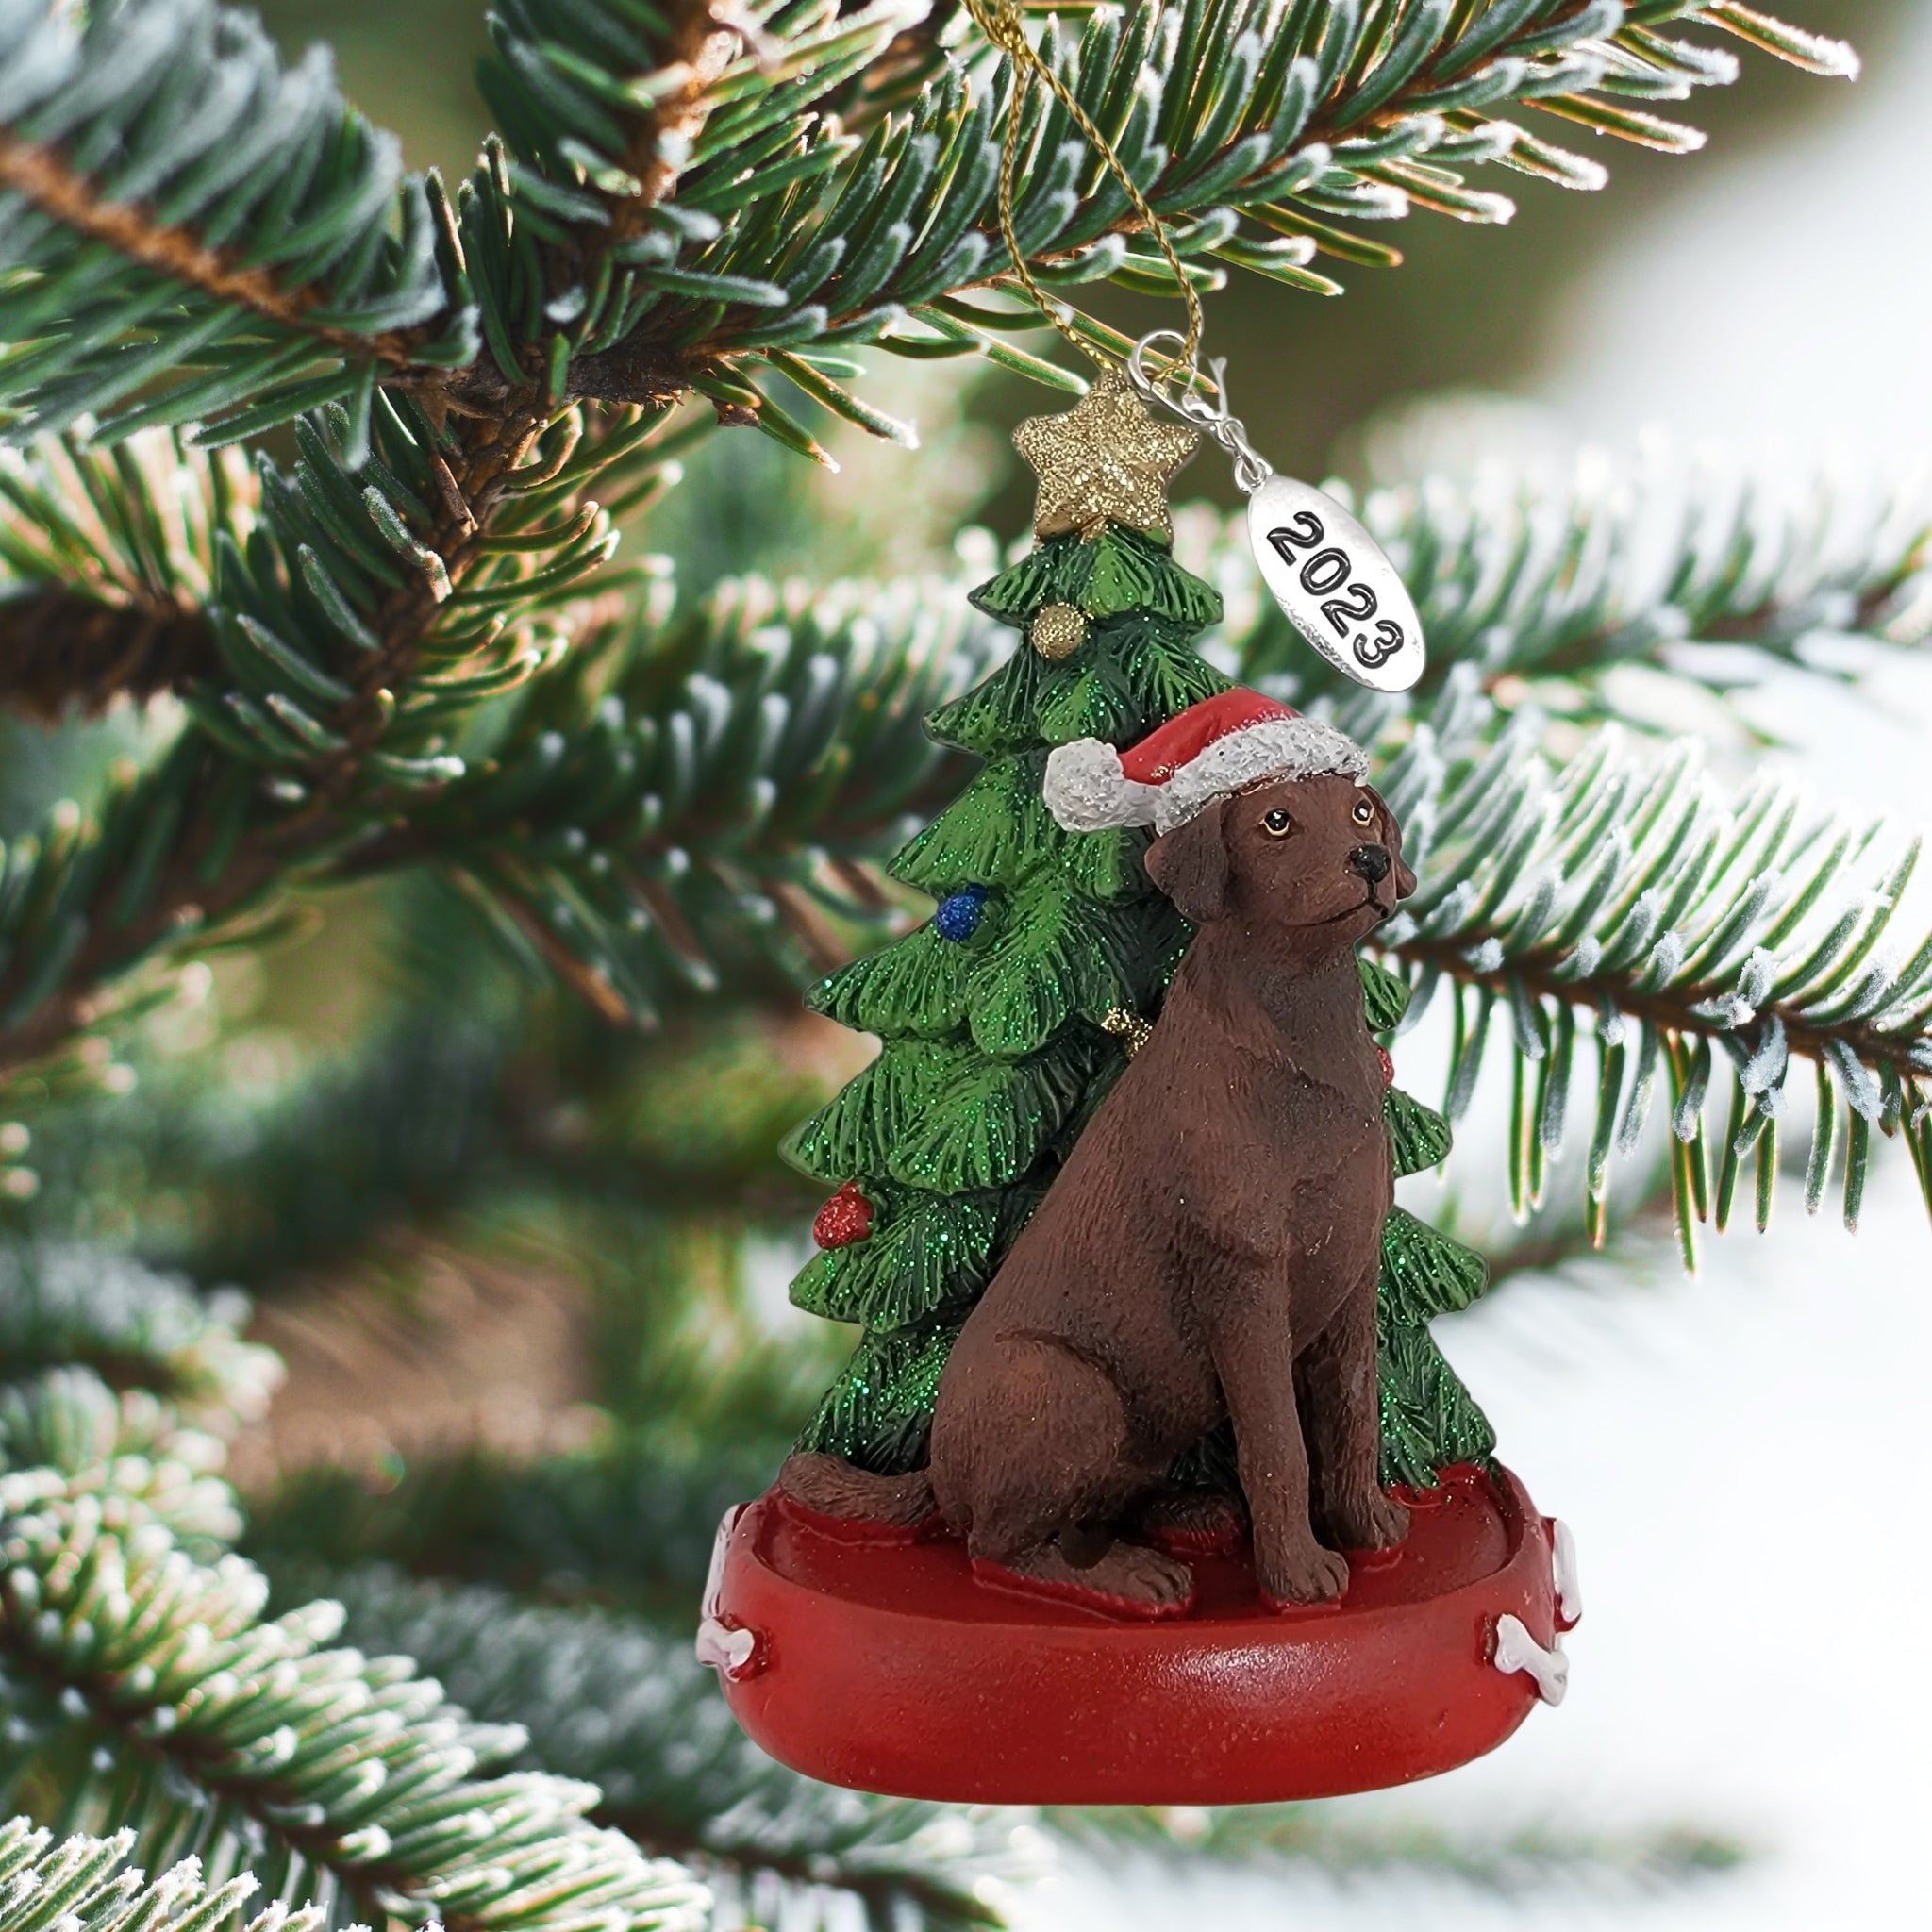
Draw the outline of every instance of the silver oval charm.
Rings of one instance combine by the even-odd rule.
[[[1357,519],[1334,499],[1306,483],[1274,473],[1254,491],[1247,508],[1251,542],[1261,575],[1284,613],[1305,640],[1350,679],[1381,691],[1403,691],[1417,684],[1425,665],[1424,640],[1413,601],[1390,559]]]
[[[1389,558],[1355,516],[1321,490],[1277,474],[1249,444],[1243,424],[1230,410],[1224,358],[1210,358],[1211,384],[1204,382],[1195,357],[1199,342],[1172,330],[1156,330],[1136,342],[1124,365],[1128,380],[1144,403],[1166,410],[1218,441],[1232,458],[1237,484],[1249,496],[1248,518],[1252,547],[1265,583],[1301,637],[1346,676],[1367,687],[1389,692],[1407,691],[1419,681],[1425,665],[1424,640],[1413,601]]]

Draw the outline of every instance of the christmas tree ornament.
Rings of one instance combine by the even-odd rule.
[[[961,944],[974,937],[981,927],[989,896],[985,888],[974,884],[950,894],[941,901],[934,915],[933,925],[942,938],[956,944]]]
[[[1576,1617],[1569,1541],[1494,1457],[1494,1434],[1429,1331],[1485,1290],[1483,1258],[1393,1204],[1393,1182],[1444,1158],[1447,1124],[1394,1086],[1386,1045],[1410,990],[1358,952],[1415,885],[1365,752],[1331,723],[1225,680],[1193,648],[1221,598],[1174,558],[1166,489],[1205,431],[1234,456],[1263,543],[1293,583],[1268,579],[1304,635],[1358,682],[1398,689],[1421,671],[1422,633],[1399,579],[1340,504],[1271,476],[1199,373],[1200,310],[1159,220],[1068,92],[1032,56],[1015,7],[968,4],[995,43],[1046,84],[1108,160],[1190,303],[1187,331],[1142,341],[1124,369],[1104,359],[1031,281],[1010,223],[1016,108],[1008,121],[1000,205],[1018,279],[1102,372],[1075,408],[1022,425],[1013,441],[1039,480],[1034,550],[971,593],[975,606],[1031,642],[926,721],[932,736],[982,760],[967,789],[892,861],[894,878],[938,903],[926,924],[823,980],[808,1003],[881,1042],[877,1058],[786,1142],[790,1160],[841,1189],[814,1224],[820,1249],[791,1287],[798,1307],[859,1330],[855,1352],[768,1493],[722,1526],[701,1642],[743,1728],[776,1757],[814,1776],[883,1792],[984,1802],[1208,1804],[1335,1794],[1431,1775],[1492,1748],[1564,1684],[1560,1637]]]
[[[841,1249],[865,1240],[870,1235],[875,1209],[854,1183],[847,1183],[821,1207],[812,1224],[812,1238],[821,1251]]]
[[[1034,650],[1046,659],[1057,662],[1073,655],[1084,641],[1087,629],[1086,618],[1075,606],[1056,604],[1047,606],[1037,614],[1028,628],[1028,639]]]
[[[1123,1008],[1114,1008],[1103,1016],[1099,1023],[1103,1030],[1118,1038],[1130,1058],[1145,1044],[1153,1030],[1152,1022]]]

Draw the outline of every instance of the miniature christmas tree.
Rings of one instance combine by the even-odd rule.
[[[1398,1207],[1392,1209],[1384,1229],[1377,1307],[1378,1374],[1383,1482],[1431,1488],[1439,1472],[1457,1463],[1486,1460],[1495,1441],[1488,1421],[1442,1356],[1427,1326],[1435,1316],[1466,1308],[1488,1286],[1484,1257]],[[1449,1153],[1450,1134],[1445,1119],[1391,1084],[1384,1104],[1394,1173],[1399,1178],[1439,1164]],[[1370,1028],[1384,1036],[1398,1024],[1408,1004],[1409,987],[1394,974],[1365,959],[1360,966]]]
[[[1192,641],[1222,617],[1219,594],[1174,560],[1163,484],[1191,451],[1191,433],[1153,424],[1122,379],[1104,374],[1074,412],[1024,424],[1015,441],[1041,479],[1034,551],[971,594],[979,609],[1020,631],[1026,642],[975,689],[931,715],[931,734],[987,761],[966,791],[891,863],[892,875],[939,902],[917,931],[830,975],[809,996],[814,1009],[883,1041],[879,1057],[789,1140],[788,1156],[808,1173],[841,1186],[814,1222],[821,1251],[792,1285],[799,1307],[864,1330],[851,1360],[800,1442],[887,1474],[922,1461],[938,1382],[953,1339],[1158,1007],[1191,929],[1142,871],[1145,831],[1069,832],[1056,823],[1040,795],[1047,752],[1083,738],[1125,745],[1229,683],[1196,654]],[[1487,1457],[1493,1437],[1427,1332],[1432,1316],[1467,1306],[1484,1288],[1483,1258],[1399,1210],[1389,1221],[1379,1297],[1385,1479],[1426,1487],[1447,1464]],[[1391,1089],[1387,1111],[1396,1172],[1410,1174],[1442,1159],[1449,1139],[1442,1118]],[[1361,969],[1372,1027],[1392,1029],[1407,1001],[1405,982],[1365,961]],[[1232,1446],[1225,1433],[1189,1460],[1193,1474],[1232,1483]]]
[[[1124,475],[1098,527],[1060,526],[1032,424],[1021,445],[1042,471],[1041,542],[1024,560],[972,593],[974,605],[1027,640],[990,678],[928,719],[932,735],[987,760],[961,795],[891,863],[891,875],[939,901],[933,918],[910,935],[831,975],[809,997],[816,1009],[884,1041],[879,1057],[788,1141],[788,1157],[811,1174],[853,1188],[873,1207],[869,1226],[823,1211],[817,1231],[825,1247],[793,1285],[799,1306],[866,1331],[803,1441],[886,1474],[921,1461],[936,1387],[951,1341],[1158,1004],[1189,931],[1141,868],[1145,834],[1063,832],[1041,803],[1041,781],[1049,748],[1089,735],[1127,741],[1228,682],[1195,654],[1191,641],[1222,615],[1219,594],[1174,562],[1162,495]],[[1102,377],[1080,410],[1105,446],[1120,410],[1140,411],[1120,383]],[[1152,467],[1170,474],[1192,449],[1191,433],[1165,428]],[[1155,510],[1148,528],[1122,519]]]

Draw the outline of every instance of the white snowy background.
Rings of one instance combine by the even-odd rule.
[[[1587,1607],[1563,1707],[1541,1710],[1491,1758],[1422,1787],[1336,1804],[1336,1820],[1442,1827],[1489,1840],[1530,1827],[1596,1838],[1672,1824],[1725,1835],[1751,1853],[1742,1866],[1669,1888],[1563,1886],[1502,1896],[1451,1877],[1369,1874],[1342,1882],[1285,1866],[1209,1874],[1138,1859],[1074,1871],[1013,1902],[1027,1932],[1127,1932],[1196,1916],[1226,1932],[1281,1928],[1611,1926],[1663,1932],[1932,1924],[1926,1865],[1932,1790],[1932,1542],[1923,1506],[1932,1407],[1932,1239],[1906,1160],[1883,1158],[1856,1240],[1827,1212],[1807,1223],[1788,1175],[1772,1240],[1737,1232],[1709,1246],[1702,1277],[1685,1280],[1669,1251],[1638,1267],[1515,1282],[1440,1335],[1497,1424],[1508,1460],[1577,1534]],[[1920,8],[1916,27],[1860,85],[1860,108],[1741,168],[1704,156],[1696,182],[1580,280],[1532,401],[1568,430],[1627,455],[1646,424],[1752,452],[1774,424],[1794,460],[1893,469],[1932,455],[1932,11]],[[1932,662],[1887,664],[1859,694],[1821,696],[1817,683],[1766,691],[1762,714],[1793,742],[1784,761],[1824,795],[1925,820],[1923,799],[1932,743]],[[1426,1096],[1436,1061],[1424,1037],[1413,1084]]]

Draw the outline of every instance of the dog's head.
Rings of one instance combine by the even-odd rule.
[[[1146,853],[1147,872],[1186,918],[1198,926],[1232,916],[1279,941],[1282,954],[1312,958],[1356,943],[1391,914],[1417,882],[1401,856],[1399,824],[1375,791],[1344,775],[1323,774],[1271,782],[1211,803],[1193,818],[1155,841]]]

